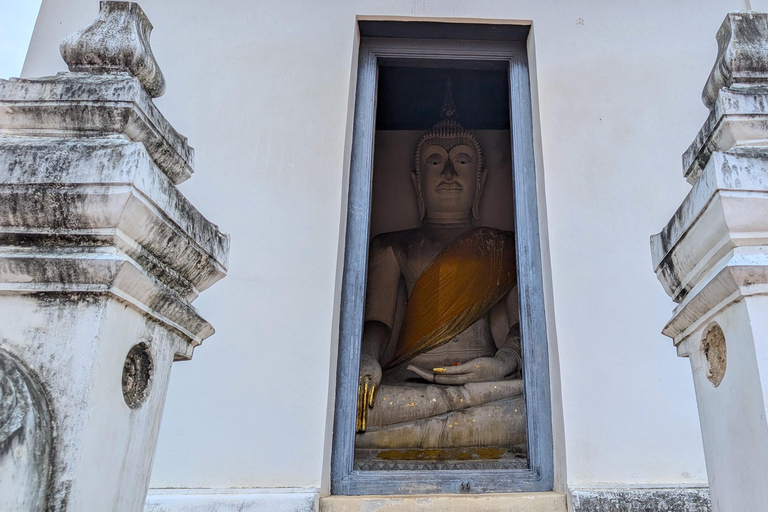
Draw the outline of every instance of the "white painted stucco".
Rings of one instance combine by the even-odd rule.
[[[652,272],[647,240],[672,214],[689,188],[680,175],[680,158],[707,115],[699,96],[716,54],[714,35],[727,12],[746,7],[743,0],[692,0],[681,2],[426,0],[422,2],[377,0],[324,2],[216,0],[144,0],[140,3],[156,28],[151,43],[168,82],[167,94],[156,103],[196,150],[196,178],[179,187],[193,204],[227,228],[232,238],[229,276],[195,303],[217,330],[189,363],[174,366],[152,478],[153,488],[304,488],[327,487],[341,261],[356,55],[356,18],[385,19],[485,20],[494,22],[531,21],[534,110],[542,200],[543,235],[552,324],[553,396],[558,486],[601,483],[704,484],[706,479],[694,392],[688,361],[678,358],[670,340],[659,334],[673,307]],[[61,39],[95,19],[99,7],[95,0],[43,0],[23,76],[44,76],[66,69],[57,49]]]

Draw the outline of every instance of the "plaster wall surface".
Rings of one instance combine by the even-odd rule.
[[[689,362],[676,357],[671,341],[659,334],[673,307],[652,273],[647,237],[664,225],[689,188],[679,174],[681,156],[707,115],[699,96],[716,54],[715,34],[727,11],[746,8],[742,0],[703,0],[642,2],[525,0],[336,1],[332,2],[205,0],[142,0],[141,5],[155,26],[151,44],[168,82],[167,94],[156,102],[173,125],[197,148],[196,178],[179,187],[193,203],[227,228],[232,237],[229,277],[196,301],[218,333],[198,349],[193,362],[174,366],[152,478],[154,488],[314,488],[326,486],[332,418],[339,297],[357,48],[356,18],[503,22],[532,21],[532,73],[545,269],[549,289],[556,454],[559,486],[598,483],[694,484],[707,482]],[[46,76],[66,69],[57,49],[61,39],[95,19],[99,6],[95,0],[44,0],[22,75]]]

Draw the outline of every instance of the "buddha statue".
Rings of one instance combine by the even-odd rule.
[[[449,82],[440,121],[417,142],[412,178],[421,218],[421,227],[376,235],[370,246],[365,316],[362,339],[358,399],[356,449],[443,449],[523,445],[526,441],[516,278],[514,233],[476,225],[486,177],[481,147],[475,136],[458,122]],[[404,313],[397,311],[401,285],[405,290]]]

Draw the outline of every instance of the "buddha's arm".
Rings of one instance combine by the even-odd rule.
[[[392,247],[382,241],[381,237],[376,237],[371,243],[368,274],[365,316],[361,345],[360,371],[359,375],[357,431],[366,431],[367,413],[368,408],[373,407],[375,394],[381,380],[382,371],[379,359],[384,348],[390,339],[396,310],[398,288],[401,275],[400,269]]]
[[[391,335],[391,328],[387,325],[377,320],[369,320],[364,323],[361,348],[361,361],[365,363],[367,359],[375,362],[380,365],[379,361],[382,351],[390,339]],[[364,372],[361,366],[361,374]]]
[[[518,297],[518,287],[514,286],[507,294],[504,299],[505,303],[505,307],[509,329],[507,334],[502,343],[497,345],[498,349],[496,356],[509,361],[511,370],[510,373],[517,371],[521,366],[521,350]]]
[[[371,244],[369,259],[365,314],[365,322],[363,332],[361,351],[361,357],[368,357],[374,359],[377,363],[385,346],[389,342],[396,312],[398,289],[401,273],[393,248],[380,237],[375,237]]]

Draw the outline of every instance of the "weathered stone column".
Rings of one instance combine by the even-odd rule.
[[[667,293],[678,303],[663,332],[674,340],[679,355],[690,359],[694,379],[712,501],[714,511],[738,512],[764,510],[768,507],[768,277],[768,15],[754,12],[735,12],[728,15],[718,33],[719,54],[702,96],[711,113],[690,148],[683,155],[684,176],[694,186],[666,227],[651,239],[654,268]]]
[[[191,358],[194,348],[214,331],[190,304],[199,294],[225,275],[230,239],[197,211],[175,186],[191,176],[194,151],[159,112],[151,99],[164,91],[164,81],[148,44],[151,25],[137,3],[102,1],[99,18],[89,27],[65,39],[60,51],[72,72],[44,78],[0,80],[0,476],[0,510],[140,511],[144,504],[172,362]]]

